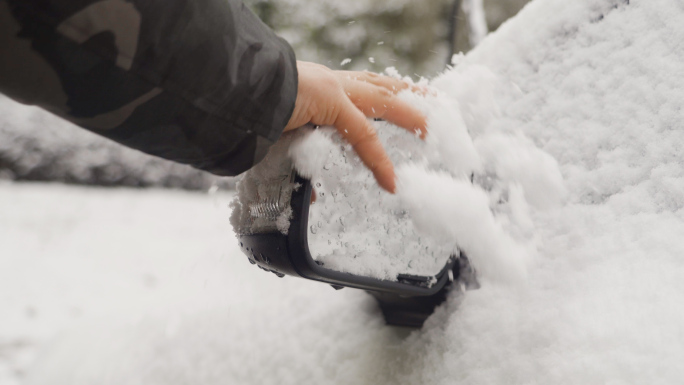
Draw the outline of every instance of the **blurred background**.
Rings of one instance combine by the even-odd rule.
[[[394,66],[400,73],[414,78],[433,77],[445,68],[453,54],[470,50],[489,32],[496,30],[503,22],[517,13],[530,0],[349,0],[342,2],[334,0],[244,0],[262,20],[293,45],[299,60],[318,62],[335,69],[383,71]],[[55,181],[73,184],[105,186],[164,187],[192,190],[206,190],[214,186],[229,189],[235,186],[235,178],[218,178],[206,173],[131,150],[67,123],[37,109],[19,105],[0,95],[0,180],[35,181]]]

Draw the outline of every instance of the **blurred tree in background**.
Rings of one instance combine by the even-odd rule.
[[[474,47],[471,37],[471,19],[467,13],[467,9],[470,2],[466,0],[451,1],[456,6],[455,10],[453,4],[450,17],[455,18],[455,22],[450,24],[454,34],[454,38],[449,43],[453,53],[463,52],[467,52]],[[484,15],[488,31],[491,32],[496,30],[507,20],[518,13],[530,0],[480,0],[483,4]]]

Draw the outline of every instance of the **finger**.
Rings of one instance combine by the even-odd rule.
[[[422,84],[418,84],[402,79],[378,74],[367,71],[360,72],[356,71],[346,71],[346,78],[348,79],[365,82],[381,87],[385,88],[396,94],[403,90],[408,89],[412,92],[422,95],[426,95],[430,93],[430,88],[426,85]]]
[[[368,117],[384,119],[413,133],[418,133],[422,139],[427,133],[425,116],[417,109],[397,97],[388,90],[376,86],[361,82],[351,82],[344,85],[348,96],[355,106],[360,110]]]
[[[395,94],[405,89],[409,88],[409,83],[403,80],[381,75],[366,71],[361,72],[355,71],[340,71],[345,75],[345,78],[351,81],[355,81],[369,83],[376,86],[385,88]]]
[[[392,163],[384,149],[379,139],[375,130],[363,114],[351,102],[347,101],[342,107],[334,124],[336,128],[347,142],[351,144],[363,163],[370,169],[378,183],[381,187],[391,193],[394,193],[396,187],[394,169]]]
[[[396,94],[403,90],[408,89],[412,92],[424,95],[428,93],[429,89],[426,85],[418,84],[401,79],[380,75],[369,72],[364,72],[365,75],[362,79],[371,84],[385,88]]]
[[[405,89],[409,88],[409,83],[401,79],[385,76],[370,72],[364,70],[360,79],[377,86],[382,87],[391,91],[395,94]]]

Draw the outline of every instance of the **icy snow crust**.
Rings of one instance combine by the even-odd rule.
[[[163,384],[200,383],[206,385],[231,383],[264,384],[679,384],[684,376],[684,240],[684,162],[681,152],[684,142],[682,102],[684,98],[684,6],[677,0],[574,0],[537,0],[488,38],[455,69],[433,81],[433,85],[465,105],[469,94],[481,84],[452,86],[482,67],[521,88],[518,97],[492,90],[492,97],[501,112],[484,130],[519,130],[558,161],[569,194],[566,205],[529,211],[537,249],[528,266],[525,283],[503,286],[490,281],[461,297],[454,292],[420,331],[410,333],[383,325],[379,313],[365,293],[349,290],[336,292],[312,281],[281,279],[251,268],[233,243],[228,251],[246,267],[227,271],[223,282],[235,290],[216,292],[216,306],[178,318],[154,318],[134,326],[79,328],[48,350],[30,375],[30,384]],[[512,188],[508,195],[528,194]],[[463,116],[466,124],[479,115]]]

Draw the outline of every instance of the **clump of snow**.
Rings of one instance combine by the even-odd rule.
[[[521,280],[525,278],[528,252],[504,231],[500,223],[496,221],[491,212],[489,195],[483,190],[475,186],[467,180],[453,178],[450,174],[431,171],[417,165],[404,165],[397,170],[399,182],[397,191],[402,204],[407,207],[413,222],[420,233],[429,235],[442,245],[453,245],[454,249],[461,249],[469,256],[472,264],[481,276],[499,281],[512,280]]]
[[[293,216],[293,212],[291,207],[285,207],[281,213],[277,216],[276,221],[276,227],[280,232],[284,234],[288,234],[289,230],[290,222]]]
[[[547,153],[536,147],[528,138],[520,134],[514,135],[494,134],[479,138],[475,145],[479,154],[485,159],[484,175],[496,175],[499,184],[504,183],[519,184],[526,200],[532,205],[540,209],[548,209],[559,206],[568,195],[556,160]]]
[[[288,155],[292,160],[299,174],[306,178],[311,179],[314,175],[318,176],[320,168],[327,162],[331,148],[330,144],[331,142],[330,137],[333,131],[331,130],[318,130],[308,126],[299,129],[299,133],[288,149]]]

